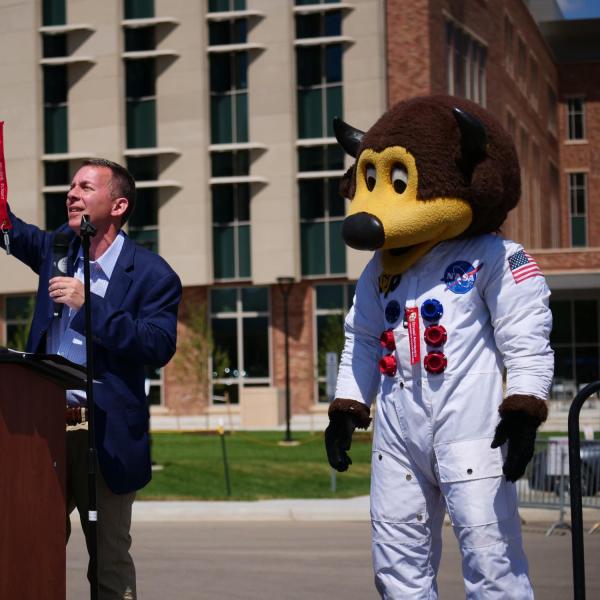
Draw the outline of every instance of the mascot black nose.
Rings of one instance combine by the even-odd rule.
[[[361,212],[347,217],[344,221],[342,227],[342,236],[346,244],[352,248],[359,250],[375,250],[382,247],[385,239],[383,224],[376,216],[365,212]]]

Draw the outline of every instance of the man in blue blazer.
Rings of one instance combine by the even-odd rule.
[[[87,213],[98,232],[90,243],[92,334],[94,345],[94,427],[100,472],[97,478],[98,522],[98,581],[101,600],[136,598],[135,568],[129,552],[131,513],[135,492],[150,481],[149,414],[144,388],[145,366],[163,367],[175,353],[177,314],[182,292],[179,277],[161,257],[131,241],[121,229],[132,211],[135,203],[135,182],[126,169],[108,160],[94,159],[84,162],[73,178],[66,200],[68,223],[51,234],[22,221],[10,213],[13,226],[10,235],[10,252],[39,275],[39,284],[27,351],[58,353],[80,364],[85,364],[85,341],[83,263],[79,232],[82,215]],[[67,539],[70,532],[69,514],[77,506],[87,540],[87,424],[84,417],[85,392],[69,391],[67,395]],[[53,244],[57,233],[69,234],[66,276],[52,277]],[[53,303],[63,304],[61,316],[53,317]]]

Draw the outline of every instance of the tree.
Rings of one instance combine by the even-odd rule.
[[[344,317],[340,314],[338,315],[332,314],[319,318],[318,326],[318,372],[322,377],[326,372],[326,354],[329,352],[334,352],[338,355],[338,359],[343,349],[345,340],[344,329]]]
[[[180,331],[177,352],[175,356],[175,366],[177,370],[178,379],[185,381],[186,388],[190,390],[186,397],[193,399],[210,397],[211,370],[216,373],[216,377],[222,376],[226,362],[226,355],[222,350],[215,346],[205,303],[190,304],[180,320]]]
[[[18,315],[15,315],[14,320],[18,322],[10,326],[7,337],[7,346],[16,350],[24,351],[26,347],[35,307],[35,301],[32,295],[28,299],[26,304]]]

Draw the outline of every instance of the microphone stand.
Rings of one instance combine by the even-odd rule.
[[[83,214],[79,231],[82,242],[84,266],[84,295],[86,354],[86,386],[88,433],[88,504],[87,535],[89,547],[89,568],[90,596],[91,600],[97,600],[98,596],[97,526],[98,515],[97,508],[96,474],[97,468],[97,458],[94,429],[94,411],[93,378],[94,369],[93,358],[93,341],[91,321],[90,261],[90,238],[95,237],[97,231],[89,219],[89,215]]]

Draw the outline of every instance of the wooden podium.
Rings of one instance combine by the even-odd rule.
[[[0,598],[64,600],[66,594],[65,577],[66,566],[65,447],[65,389],[85,389],[85,371],[61,357],[48,355],[34,355],[17,353],[0,348]]]

